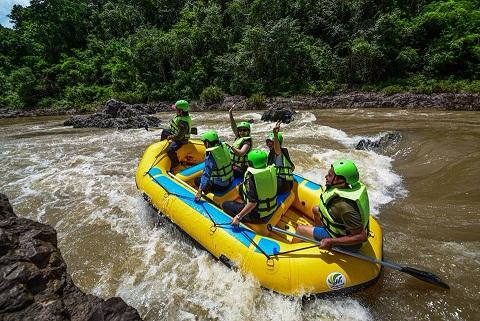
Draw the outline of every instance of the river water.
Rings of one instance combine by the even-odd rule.
[[[377,284],[365,290],[346,296],[325,297],[306,302],[298,298],[287,298],[260,288],[254,279],[228,269],[196,245],[164,218],[158,219],[155,212],[146,205],[135,186],[134,176],[138,162],[145,148],[159,137],[160,131],[97,129],[75,129],[63,126],[64,117],[41,117],[0,120],[0,191],[8,195],[18,215],[53,225],[58,232],[59,244],[75,283],[85,291],[104,297],[119,296],[136,308],[145,320],[480,320],[480,113],[378,109],[352,110],[305,110],[298,113],[294,122],[283,126],[285,147],[288,147],[298,173],[322,184],[329,165],[335,158],[352,158],[358,165],[361,177],[368,187],[372,210],[384,229],[384,259],[437,273],[451,286],[451,291],[440,289],[402,273],[386,269]],[[217,129],[221,137],[231,142],[233,138],[225,111],[209,113],[193,113],[193,120],[200,133],[210,128]],[[376,138],[395,130],[401,131],[402,140],[381,153],[354,150],[361,138]],[[260,122],[261,112],[236,112],[237,120],[254,119],[253,135],[256,147],[264,147],[265,136],[274,124]],[[171,114],[160,114],[166,121]]]

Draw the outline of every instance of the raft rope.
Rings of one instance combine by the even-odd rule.
[[[264,250],[251,238],[248,235],[248,234],[243,231],[241,231],[242,235],[250,241],[250,243],[254,245],[267,259],[268,260],[270,260],[271,259],[270,255],[266,254]]]
[[[176,196],[180,198],[186,198],[184,199],[194,200],[194,197],[186,196],[188,195],[183,195],[171,192],[166,189],[166,187],[161,184],[155,177],[150,174],[150,172],[145,173],[147,174],[159,185],[170,195]],[[221,226],[219,227],[226,225],[230,225],[230,223],[216,223],[207,209],[204,205],[203,202],[200,202],[196,204],[200,204],[203,208],[205,212],[213,224],[214,227]]]
[[[312,248],[314,247],[318,247],[318,245],[315,245],[283,252],[275,253],[269,256],[245,231],[241,231],[241,234],[257,249],[269,260],[274,256],[277,256],[299,251]],[[190,197],[186,195],[177,194],[169,191],[148,171],[147,174],[160,186],[170,195],[171,195],[192,200],[195,197]],[[207,209],[204,205],[203,202],[199,202],[200,204],[211,221],[214,227],[226,228],[223,226],[230,226],[232,223],[216,223],[211,215]],[[203,196],[211,202],[212,200]]]
[[[155,156],[154,161],[150,167],[147,172],[145,172],[143,176],[144,176],[149,173],[150,170],[157,164],[162,160],[160,158],[157,162],[158,157],[163,154],[165,150],[170,144],[165,144],[161,151]],[[195,145],[202,145],[203,147],[203,142],[202,144],[192,141],[189,140],[188,143]]]
[[[160,155],[163,154],[167,146],[169,146],[169,144],[165,144],[161,151],[155,156],[154,161],[150,167],[144,174],[143,176],[146,176],[144,175],[149,174],[154,180],[158,183],[153,176],[151,176],[150,171],[161,159],[157,160]],[[163,187],[160,183],[159,185]]]

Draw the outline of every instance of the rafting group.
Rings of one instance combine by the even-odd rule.
[[[234,122],[233,107],[229,110],[231,127],[235,135],[235,140],[231,146],[219,139],[217,132],[212,130],[202,133],[201,137],[206,149],[203,174],[195,179],[196,193],[195,200],[199,201],[202,195],[208,193],[224,193],[230,189],[234,178],[239,177],[243,179],[239,187],[240,200],[229,200],[220,204],[224,211],[233,217],[231,224],[237,227],[240,221],[255,224],[266,224],[277,208],[277,195],[292,190],[294,180],[293,173],[295,166],[291,159],[287,148],[283,147],[283,134],[280,130],[280,122],[277,122],[272,132],[267,135],[266,142],[269,152],[253,148],[250,121]],[[325,178],[326,189],[322,191],[319,204],[313,207],[314,226],[300,225],[295,228],[298,234],[313,238],[321,242],[320,248],[328,249],[334,246],[343,246],[351,250],[358,250],[367,239],[369,216],[369,202],[366,186],[360,182],[357,166],[350,160],[334,160]],[[166,152],[171,160],[171,172],[179,163],[176,151],[189,140],[192,122],[189,112],[189,103],[185,100],[178,100],[172,107],[177,113],[170,123],[170,128],[162,131],[161,140],[170,140]]]
[[[232,107],[229,111],[230,121],[236,139],[231,146],[220,139],[216,130],[202,132],[199,139],[190,138],[190,134],[196,134],[189,112],[189,102],[180,99],[172,107],[176,113],[167,129],[162,130],[161,140],[153,143],[146,149],[139,163],[135,178],[136,184],[143,197],[161,216],[165,216],[216,258],[230,267],[238,268],[243,273],[251,275],[264,287],[288,295],[324,293],[334,291],[350,291],[371,285],[378,280],[383,266],[410,274],[418,279],[446,288],[449,286],[432,273],[383,261],[383,234],[379,223],[369,212],[369,201],[366,186],[360,182],[358,169],[352,160],[333,160],[325,179],[324,187],[295,173],[295,166],[284,144],[284,137],[277,122],[265,140],[269,153],[253,148],[250,122],[235,122]]]

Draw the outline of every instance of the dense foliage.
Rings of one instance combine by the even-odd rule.
[[[47,107],[66,108],[92,105],[112,97],[129,102],[143,102],[175,98],[200,99],[215,103],[224,93],[248,95],[254,102],[265,95],[326,94],[350,90],[374,90],[392,93],[407,91],[428,93],[435,92],[480,92],[480,0],[423,0],[395,1],[354,0],[348,1],[318,0],[202,0],[32,0],[29,7],[14,6],[10,17],[14,24],[14,29],[0,28],[0,107],[30,108]]]

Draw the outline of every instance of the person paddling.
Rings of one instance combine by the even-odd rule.
[[[233,179],[233,171],[230,153],[226,144],[220,141],[216,131],[207,131],[201,135],[201,139],[204,143],[206,150],[205,165],[203,173],[201,177],[195,179],[195,184],[198,188],[195,198],[195,201],[199,201],[203,193],[214,192],[223,192],[228,190]]]
[[[229,109],[230,122],[233,133],[234,131],[235,139],[232,146],[230,146],[234,172],[234,177],[243,177],[246,170],[248,168],[247,155],[254,145],[250,136],[251,126],[250,122],[242,121],[237,124],[233,116],[233,110],[235,107],[235,105]]]
[[[277,172],[277,187],[278,193],[282,193],[287,192],[291,190],[293,186],[293,172],[295,167],[293,163],[290,158],[289,153],[287,148],[282,147],[283,139],[283,133],[279,131],[280,127],[281,121],[278,121],[273,129],[272,133],[268,134],[266,140],[267,147],[269,148],[268,160],[267,163],[269,165],[275,165]]]
[[[314,226],[299,225],[296,229],[297,233],[320,241],[320,248],[329,249],[334,246],[341,246],[353,250],[357,250],[361,247],[363,242],[367,241],[369,216],[369,200],[366,186],[359,181],[359,175],[358,170],[354,162],[350,160],[337,160],[334,161],[325,177],[326,181],[326,187],[320,196],[320,202],[318,206],[314,206],[312,210],[314,219]]]
[[[176,111],[176,116],[170,121],[170,125],[169,129],[164,129],[161,134],[161,140],[171,140],[166,150],[166,152],[170,159],[171,163],[170,171],[172,171],[179,163],[178,157],[176,151],[190,139],[190,133],[192,126],[192,122],[191,118],[189,114],[189,105],[188,101],[184,100],[178,100],[173,106],[172,104],[172,109]]]

